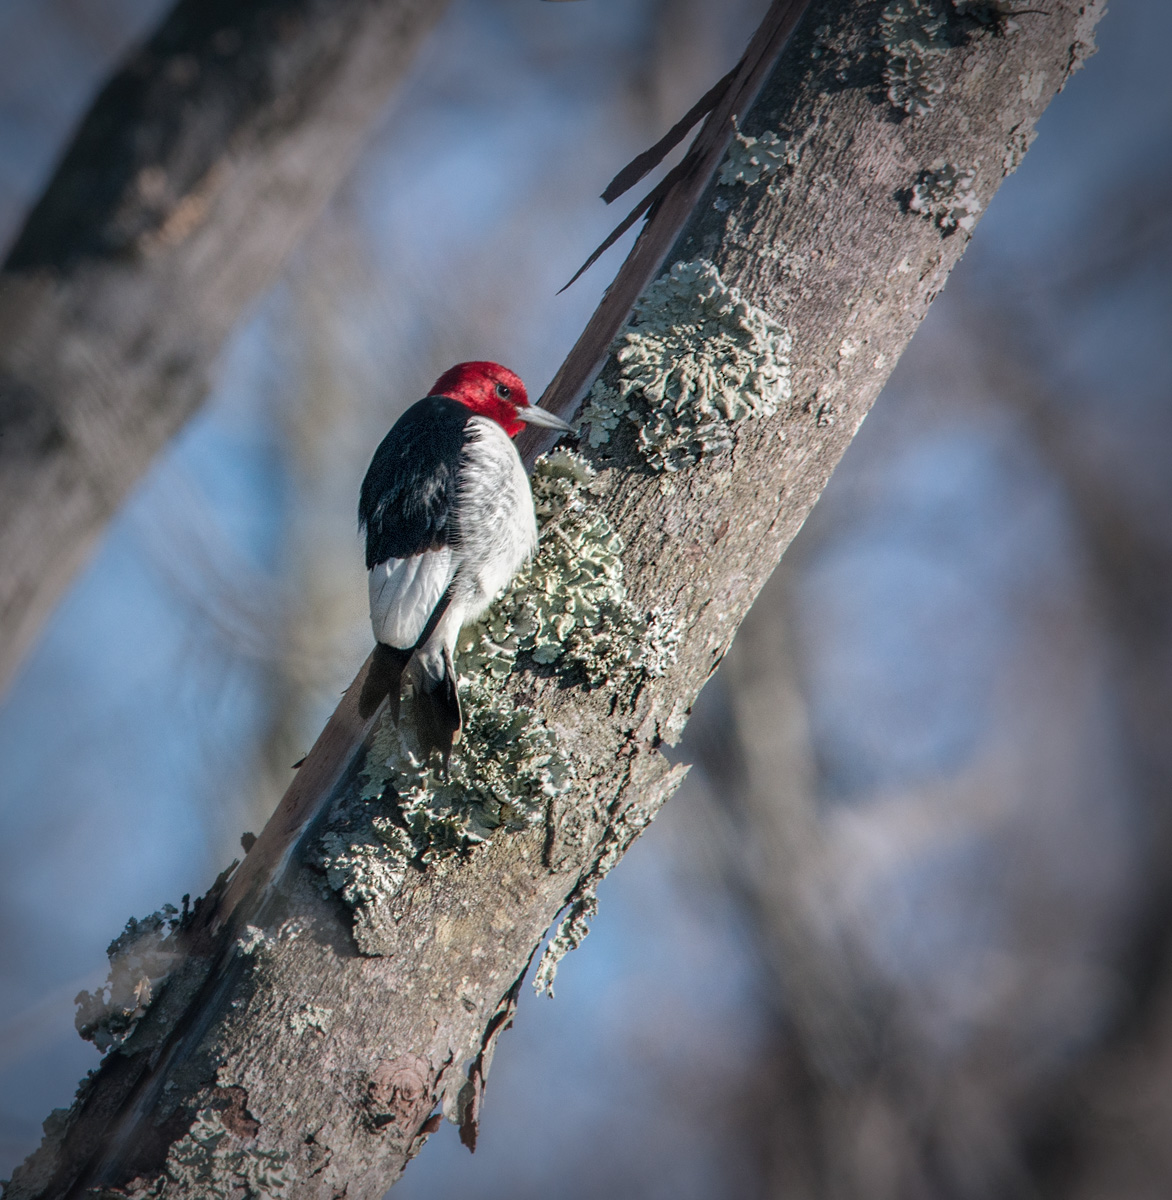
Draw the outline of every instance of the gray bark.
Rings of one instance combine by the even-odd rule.
[[[881,28],[882,3],[816,0],[741,126],[748,136],[776,130],[793,151],[761,182],[709,183],[675,243],[668,261],[705,259],[750,302],[792,331],[793,395],[775,415],[737,422],[732,447],[668,476],[654,473],[639,459],[631,426],[591,456],[600,472],[597,505],[620,533],[630,600],[638,611],[671,605],[684,635],[677,661],[658,679],[615,675],[589,692],[528,663],[504,681],[505,694],[531,704],[577,768],[575,790],[549,806],[544,825],[497,834],[462,853],[415,865],[352,916],[313,866],[324,823],[356,808],[362,744],[372,729],[355,714],[360,673],[269,826],[226,887],[206,899],[184,935],[189,953],[127,1042],[112,1053],[9,1186],[8,1197],[247,1195],[265,1191],[248,1173],[268,1155],[286,1156],[273,1194],[299,1198],[378,1197],[434,1129],[440,1102],[471,1145],[490,1060],[533,954],[560,908],[589,912],[594,886],[650,821],[681,778],[657,749],[678,739],[698,691],[720,663],[743,616],[812,506],[881,386],[963,249],[966,232],[946,232],[948,210],[967,214],[986,202],[1023,152],[1035,119],[1089,50],[1097,7],[1055,0],[1045,13],[1004,20],[995,7],[894,0]],[[907,200],[946,161],[974,175],[926,214],[909,209]],[[901,61],[892,15],[939,22],[924,61]],[[920,68],[932,102],[910,115],[892,104],[901,72]],[[188,1168],[193,1157],[206,1175],[193,1184]],[[611,356],[602,377],[614,381],[619,367]]]
[[[130,57],[98,97],[10,251],[0,276],[0,606],[0,688],[12,675],[50,608],[88,553],[101,530],[160,449],[200,404],[207,390],[209,371],[227,335],[340,185],[419,44],[445,6],[424,0],[254,0],[246,4],[182,0],[148,42]]]

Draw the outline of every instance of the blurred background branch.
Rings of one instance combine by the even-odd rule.
[[[6,685],[53,604],[90,550],[100,532],[159,451],[204,400],[213,363],[237,320],[266,286],[341,183],[443,4],[407,0],[251,0],[247,4],[182,0],[104,86],[9,249],[0,278],[0,632],[0,688]]]

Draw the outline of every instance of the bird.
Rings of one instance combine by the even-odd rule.
[[[405,411],[378,446],[361,485],[358,512],[360,532],[364,532],[371,622],[376,644],[359,699],[359,716],[368,720],[386,697],[392,720],[398,725],[403,678],[413,660],[415,728],[426,761],[438,749],[446,771],[452,747],[459,739],[463,724],[453,656],[460,630],[483,614],[537,547],[537,528],[530,484],[513,440],[526,424],[572,433],[574,427],[548,411],[530,404],[524,383],[515,373],[493,361],[459,362],[440,376],[428,394]]]

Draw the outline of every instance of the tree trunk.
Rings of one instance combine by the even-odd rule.
[[[355,714],[360,675],[239,873],[174,936],[188,952],[132,1032],[83,1086],[74,1109],[51,1119],[45,1144],[15,1175],[8,1197],[276,1195],[327,1200],[381,1196],[436,1125],[438,1103],[472,1146],[486,1074],[531,959],[558,910],[571,907],[537,975],[548,982],[558,954],[581,940],[596,887],[681,779],[657,748],[679,738],[691,706],[962,251],[976,213],[1022,156],[1037,116],[1090,49],[1097,6],[1054,0],[1046,12],[1007,17],[997,5],[927,0],[816,0],[765,81],[716,177],[702,191],[668,261],[682,263],[647,290],[618,355],[609,355],[587,410],[593,435],[579,446],[596,470],[577,527],[553,503],[538,564],[557,585],[513,598],[568,641],[532,653],[504,607],[494,636],[523,643],[495,681],[464,653],[460,669],[474,674],[467,735],[453,759],[453,781],[468,780],[467,803],[447,806],[441,780],[421,792],[386,726],[369,753],[353,752],[372,732]],[[559,608],[621,537],[622,579],[609,559],[603,629]],[[677,396],[681,370],[697,383],[675,406],[661,395]],[[559,577],[552,565],[566,541],[570,568]],[[477,770],[498,790],[486,797]]]
[[[0,279],[0,602],[0,687],[5,686],[55,600],[83,561],[100,532],[161,448],[200,404],[207,390],[209,370],[229,333],[342,182],[424,35],[445,7],[425,0],[182,0],[151,39],[131,57],[98,97],[8,255]]]

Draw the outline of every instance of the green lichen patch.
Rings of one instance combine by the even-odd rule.
[[[958,229],[969,235],[974,228],[982,206],[974,190],[975,170],[937,159],[930,168],[921,172],[912,187],[907,202],[907,209],[930,220],[947,235]]]
[[[772,415],[792,394],[790,372],[791,337],[788,330],[723,282],[714,263],[701,260],[677,263],[649,287],[636,305],[633,318],[611,349],[619,370],[615,384],[600,378],[592,390],[582,419],[590,425],[590,445],[605,444],[624,419],[636,425],[638,451],[653,470],[673,472],[732,447],[734,423],[745,418]]]
[[[947,14],[938,0],[890,0],[881,14],[879,39],[885,58],[883,76],[888,98],[893,106],[912,116],[925,115],[932,107],[945,88],[941,59],[951,46],[946,38]]]
[[[221,1113],[210,1107],[199,1111],[188,1132],[171,1146],[162,1175],[127,1192],[109,1193],[123,1200],[279,1200],[293,1181],[286,1152],[262,1150],[251,1140],[228,1128]]]
[[[486,840],[497,828],[524,829],[541,821],[547,800],[568,790],[574,777],[573,765],[560,756],[554,733],[541,722],[531,708],[514,704],[511,698],[476,681],[464,688],[465,726],[457,752],[453,753],[446,779],[437,778],[433,765],[423,761],[416,748],[410,714],[397,725],[386,721],[377,732],[367,764],[367,783],[362,796],[371,801],[391,787],[399,797],[399,815],[417,858],[425,863],[470,844]]]
[[[584,459],[568,451],[555,451],[535,463],[532,484],[539,529],[539,550],[480,621],[464,629],[457,650],[463,682],[500,682],[514,671],[519,655],[528,655],[537,665],[554,665],[565,682],[593,686],[633,675],[660,676],[675,659],[680,634],[672,611],[664,606],[640,612],[627,600],[622,561],[623,541],[603,512],[592,489],[598,475]]]
[[[723,186],[730,186],[737,183],[752,185],[780,171],[787,166],[795,166],[797,162],[796,152],[791,152],[789,144],[772,131],[766,131],[759,136],[746,136],[738,130],[735,134],[718,176],[718,183]]]
[[[580,946],[589,932],[589,922],[597,914],[598,902],[594,889],[590,888],[574,901],[544,950],[533,979],[534,990],[538,995],[547,994],[551,999],[555,996],[553,986],[560,961],[570,952]]]
[[[130,918],[123,932],[106,948],[110,966],[107,983],[92,992],[83,990],[76,998],[75,1026],[83,1039],[91,1041],[102,1053],[125,1042],[146,1013],[160,986],[177,964],[182,953],[178,938],[185,918],[175,906],[169,904],[141,920]]]
[[[575,777],[574,766],[560,753],[555,736],[528,707],[514,705],[510,697],[477,681],[461,689],[466,721],[461,740],[453,753],[446,776],[439,776],[434,761],[424,761],[415,740],[410,696],[405,699],[399,725],[385,716],[368,751],[361,794],[340,809],[319,842],[316,859],[330,885],[363,920],[355,924],[355,936],[363,953],[379,953],[378,921],[374,916],[399,890],[410,866],[432,864],[489,838],[498,828],[523,829],[542,821],[548,800],[569,790]]]
[[[547,944],[532,981],[535,991],[553,996],[553,985],[560,962],[568,953],[581,945],[589,932],[589,923],[598,910],[597,887],[621,859],[631,844],[647,827],[660,807],[686,777],[690,767],[678,763],[655,782],[644,787],[641,801],[627,808],[609,822],[599,844],[599,854],[587,873],[580,879],[567,899],[570,907]]]
[[[338,813],[335,822],[321,836],[314,861],[325,873],[328,883],[353,910],[394,896],[401,886],[416,849],[411,839],[396,822],[396,816],[381,803],[370,804],[363,795],[358,812],[344,811]]]

